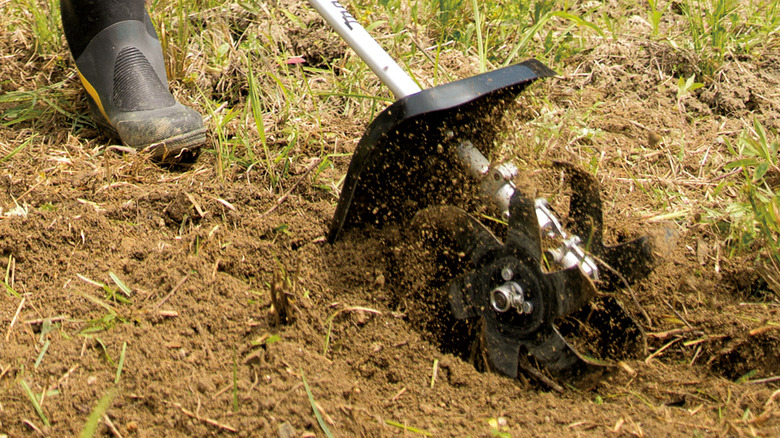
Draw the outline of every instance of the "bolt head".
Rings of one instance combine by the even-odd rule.
[[[501,271],[501,276],[503,280],[507,281],[511,280],[514,276],[514,272],[512,270],[510,266],[505,266]]]
[[[491,293],[491,304],[494,310],[503,313],[509,310],[511,306],[511,299],[508,294],[504,291],[500,289],[494,289]]]

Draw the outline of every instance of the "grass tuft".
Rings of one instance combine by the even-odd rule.
[[[756,245],[766,248],[763,257],[771,259],[780,264],[780,190],[777,183],[780,179],[780,169],[778,162],[779,142],[777,134],[769,133],[758,120],[754,118],[752,128],[745,129],[738,137],[735,144],[727,141],[727,147],[734,160],[727,164],[726,169],[739,169],[743,177],[742,195],[738,201],[730,205],[728,210],[731,224],[730,240],[736,249],[744,249]]]

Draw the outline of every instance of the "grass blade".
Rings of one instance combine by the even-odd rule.
[[[303,370],[301,370],[302,381],[312,408],[319,425],[325,434],[329,438],[334,438],[323,419],[317,407],[313,396],[305,377]]]
[[[20,383],[25,393],[28,397],[33,405],[34,409],[41,419],[44,425],[48,427],[50,423],[48,419],[44,413],[41,406],[39,402],[32,391],[29,387],[23,378]]]
[[[117,388],[111,388],[98,402],[96,406],[91,413],[80,435],[80,438],[90,438],[94,436],[97,430],[100,419],[105,413],[115,397],[117,393]]]
[[[260,139],[261,144],[265,150],[267,147],[267,143],[264,120],[262,101],[260,97],[260,87],[255,78],[251,61],[247,59],[248,77],[249,97],[252,114]],[[251,148],[247,151],[253,155]]]
[[[485,50],[485,45],[482,36],[482,21],[477,0],[472,0],[472,5],[474,12],[474,18],[476,29],[477,46],[478,50],[479,66],[479,72],[484,74],[487,70]]]
[[[127,297],[131,297],[132,291],[130,287],[114,273],[110,271],[109,274],[110,277],[114,282]]]
[[[2,283],[5,287],[7,294],[9,294],[17,298],[21,298],[21,295],[14,290],[7,282],[2,282]]]
[[[325,339],[324,344],[323,352],[323,356],[327,357],[332,329],[332,320],[331,318],[328,324],[328,328]]]
[[[47,339],[38,357],[35,362],[34,367],[36,370],[42,361],[44,359],[43,358],[47,351],[50,345],[50,341],[48,340]]]
[[[87,293],[82,292],[77,290],[76,292],[84,298],[103,308],[107,310],[111,315],[116,316],[118,313],[114,308],[103,301]]]
[[[409,426],[390,420],[385,420],[385,423],[391,426],[396,427],[403,430],[404,432],[408,431],[425,436],[434,436],[429,432],[424,430]]]
[[[114,384],[118,384],[119,382],[123,367],[125,359],[126,347],[127,345],[126,340],[123,344],[117,368],[117,370]]]
[[[0,163],[6,162],[26,147],[37,137],[37,133],[35,133],[32,135],[22,143],[10,152],[4,156],[0,158]]]

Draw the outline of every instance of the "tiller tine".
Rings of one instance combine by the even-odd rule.
[[[469,189],[471,182],[459,161],[455,133],[460,141],[466,137],[476,141],[491,122],[486,116],[504,108],[521,92],[535,80],[557,74],[536,60],[532,59],[522,63],[418,92],[399,99],[375,118],[360,141],[352,158],[328,236],[329,242],[334,242],[342,230],[357,227],[372,226],[381,227],[390,223],[410,220],[416,211],[432,205],[447,203],[463,204],[473,201],[475,191]]]
[[[528,362],[534,363],[556,378],[581,387],[591,386],[603,373],[615,368],[613,363],[603,360],[635,356],[645,351],[646,341],[642,328],[614,297],[597,293],[592,280],[602,278],[594,260],[579,246],[582,242],[578,236],[566,234],[543,200],[529,198],[516,190],[510,200],[507,236],[504,244],[484,225],[464,210],[453,206],[435,206],[419,211],[411,223],[411,228],[419,231],[422,239],[432,242],[440,249],[452,248],[471,265],[467,272],[449,282],[448,293],[451,310],[456,319],[480,319],[483,326],[481,340],[491,369],[517,379]],[[569,164],[555,163],[566,168],[573,190],[571,200],[572,228],[587,236],[591,250],[612,262],[619,275],[632,282],[647,274],[658,262],[653,250],[652,239],[645,237],[614,247],[603,246],[601,204],[598,184],[589,174]],[[546,273],[542,268],[542,234],[562,240],[561,246],[545,253],[564,269]],[[567,337],[590,337],[586,351],[580,351],[567,341]],[[534,360],[524,360],[523,354]]]
[[[549,273],[542,271],[542,253],[540,231],[536,216],[534,201],[517,191],[510,200],[510,221],[506,242],[502,243],[482,224],[464,210],[450,206],[434,206],[418,212],[411,224],[412,228],[420,230],[424,239],[433,239],[441,246],[451,245],[470,262],[472,269],[449,283],[449,300],[455,319],[479,318],[483,321],[482,341],[491,369],[516,379],[522,369],[519,361],[521,353],[527,354],[554,376],[575,384],[595,375],[601,375],[608,365],[587,358],[574,349],[562,336],[554,324],[556,319],[565,317],[583,308],[597,293],[593,284],[577,266]]]
[[[614,290],[635,282],[645,277],[661,262],[663,255],[657,244],[659,238],[664,241],[663,247],[668,248],[677,238],[676,232],[671,228],[665,226],[660,235],[653,236],[647,235],[613,246],[608,246],[603,243],[603,216],[599,185],[595,177],[583,169],[570,163],[562,162],[554,162],[554,166],[563,170],[572,190],[567,228],[573,235],[578,236],[589,253],[597,257],[607,268],[598,270],[599,287],[604,290]]]

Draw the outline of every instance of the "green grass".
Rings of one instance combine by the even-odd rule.
[[[780,29],[780,4],[776,0],[743,2],[736,0],[686,0],[681,3],[681,11],[688,24],[687,32],[674,39],[677,43],[691,48],[702,57],[701,71],[705,76],[711,77],[727,60],[750,54],[756,49],[762,49],[761,45]]]
[[[59,10],[59,0],[24,0],[24,5],[31,16],[26,23],[29,27],[33,29],[33,33],[36,37],[35,51],[38,55],[45,56],[49,56],[59,49],[61,24]]]
[[[433,436],[433,434],[429,432],[422,429],[410,426],[391,420],[385,420],[385,424],[399,429],[403,431],[404,433],[409,432],[420,435],[425,436]]]
[[[662,17],[666,12],[671,4],[672,3],[667,3],[663,8],[659,8],[659,4],[658,0],[647,0],[648,6],[647,14],[648,20],[651,24],[652,28],[651,37],[659,37],[659,32],[660,24]]]
[[[736,250],[754,246],[766,248],[766,256],[773,259],[776,263],[780,263],[780,190],[775,182],[774,187],[767,181],[767,177],[780,175],[780,167],[778,167],[778,138],[777,133],[768,132],[758,120],[754,119],[752,127],[745,130],[739,135],[735,144],[727,143],[729,151],[735,159],[726,166],[731,169],[741,169],[743,180],[740,198],[727,209],[730,218],[731,226],[729,238]]]

